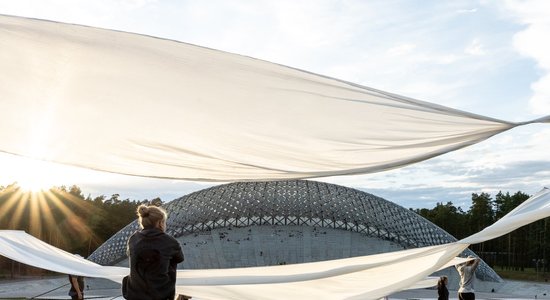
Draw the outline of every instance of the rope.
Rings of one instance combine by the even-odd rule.
[[[57,287],[53,289],[38,295],[34,296],[28,299],[36,299],[36,298],[44,295],[59,289],[66,286],[70,284],[71,283],[68,283],[61,286]],[[84,299],[102,298],[102,296],[97,296],[95,297],[84,297]],[[112,300],[121,296],[123,295],[121,294],[119,295],[117,295],[109,299]]]
[[[55,288],[46,292],[30,298],[30,299],[34,299],[36,298],[44,295],[59,289],[63,287],[65,287],[71,283],[67,283],[63,285]]]

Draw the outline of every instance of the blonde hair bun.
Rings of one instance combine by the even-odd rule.
[[[167,217],[166,211],[160,207],[154,206],[150,206],[143,204],[137,208],[137,214],[139,218],[139,221],[141,228],[151,228],[156,226],[161,221],[166,221]]]
[[[149,216],[149,209],[145,204],[144,206],[143,204],[138,207],[138,215],[143,218],[145,218]]]

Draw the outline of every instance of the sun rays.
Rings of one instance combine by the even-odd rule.
[[[41,189],[37,191],[32,191],[14,184],[0,190],[0,227],[26,231],[30,234],[60,248],[67,248],[72,245],[87,245],[92,242],[99,242],[100,240],[87,225],[85,218],[93,214],[93,208],[83,199],[62,188]]]

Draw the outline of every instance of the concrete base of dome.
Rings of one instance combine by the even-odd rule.
[[[185,235],[178,238],[183,247],[186,259],[183,267],[191,269],[216,268],[226,268],[260,266],[301,263],[359,256],[400,250],[404,247],[392,242],[366,236],[363,234],[344,230],[302,226],[251,226],[247,227],[231,227],[215,229],[210,231]]]
[[[221,228],[181,236],[177,239],[183,247],[185,262],[178,267],[185,269],[202,269],[264,266],[301,263],[359,256],[395,251],[404,249],[399,244],[376,238],[368,237],[363,234],[344,230],[302,226],[250,226],[246,227],[231,227]],[[128,259],[116,264],[120,266],[128,266]]]

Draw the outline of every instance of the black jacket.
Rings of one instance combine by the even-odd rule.
[[[438,300],[449,300],[449,292],[446,286],[447,285],[438,285]]]
[[[130,275],[127,281],[123,294],[126,299],[133,300],[157,300],[174,299],[175,293],[176,274],[177,264],[184,260],[182,249],[177,240],[156,228],[144,229],[133,234],[128,241],[128,253],[130,264]]]

